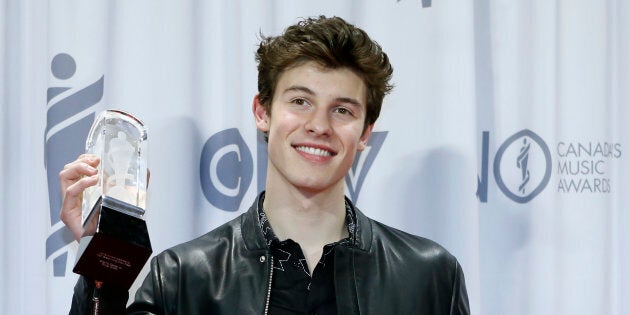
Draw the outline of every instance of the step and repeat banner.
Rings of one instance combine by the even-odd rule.
[[[61,199],[58,175],[63,166],[83,152],[87,133],[97,113],[108,108],[122,109],[140,117],[148,127],[150,181],[146,218],[155,253],[201,235],[245,211],[265,183],[266,145],[255,129],[251,108],[258,80],[254,55],[261,34],[277,35],[300,18],[319,15],[339,16],[367,31],[387,52],[394,67],[394,91],[387,97],[367,150],[360,153],[346,178],[347,195],[368,215],[391,226],[438,241],[460,259],[465,275],[473,314],[630,314],[630,101],[630,3],[621,0],[535,1],[478,0],[278,1],[76,1],[0,0],[0,115],[0,203],[0,314],[66,314],[77,277],[72,271],[78,246],[59,218]]]

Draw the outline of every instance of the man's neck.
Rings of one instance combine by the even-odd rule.
[[[291,239],[299,244],[307,263],[309,271],[313,274],[316,264],[321,259],[324,245],[336,242],[344,238],[348,237],[349,233],[345,225],[346,211],[343,190],[339,193],[308,194],[290,189],[285,189],[281,195],[272,187],[268,187],[263,205],[267,218],[276,236],[281,240]]]
[[[263,205],[268,219],[276,235],[280,240],[291,239],[299,243],[303,250],[316,249],[321,249],[324,245],[338,241],[348,236],[348,232],[345,226],[345,219],[346,213],[344,197],[342,188],[319,193],[305,192],[295,189],[282,189],[281,193],[272,187],[268,187]]]

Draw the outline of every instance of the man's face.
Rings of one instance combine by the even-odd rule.
[[[372,128],[371,124],[363,133],[366,107],[366,86],[362,79],[348,68],[331,69],[323,68],[312,61],[287,70],[279,77],[271,105],[272,114],[268,115],[263,106],[255,98],[254,109],[258,129],[268,133],[268,147],[269,165],[267,175],[268,190],[272,184],[279,188],[292,186],[306,193],[314,193],[337,189],[343,193],[343,179],[353,162],[356,152],[364,149]]]

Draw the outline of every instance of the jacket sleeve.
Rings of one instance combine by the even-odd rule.
[[[75,286],[70,310],[69,314],[76,315],[93,314],[94,303],[93,299],[95,292],[95,286],[93,282],[82,276],[81,276]],[[108,286],[105,283],[98,293],[100,314],[125,314],[125,306],[128,299],[128,291]]]
[[[469,304],[463,271],[460,264],[456,260],[455,265],[455,273],[453,281],[452,290],[451,306],[450,315],[470,315]]]
[[[141,285],[136,292],[134,301],[127,309],[128,314],[168,314],[175,311],[167,309],[164,300],[165,293],[162,286],[162,280],[166,275],[161,274],[159,261],[158,257],[153,257],[150,264],[150,271]]]
[[[104,284],[99,293],[100,314],[161,314],[166,313],[162,301],[162,294],[158,260],[154,257],[151,261],[151,270],[136,293],[135,301],[125,310],[128,299],[128,291],[110,287],[108,287]],[[75,286],[70,313],[72,315],[82,315],[93,314],[94,303],[93,299],[95,286],[93,282],[81,276]]]

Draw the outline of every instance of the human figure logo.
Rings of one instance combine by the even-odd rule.
[[[74,77],[77,67],[73,57],[65,53],[60,53],[53,58],[51,64],[51,73],[56,79],[64,81],[69,80],[64,86],[50,86],[47,90],[47,123],[45,131],[44,158],[47,173],[51,230],[46,242],[46,259],[53,257],[53,274],[56,278],[65,276],[67,261],[67,247],[74,239],[71,233],[60,221],[61,195],[58,174],[63,169],[64,165],[84,152],[85,138],[89,131],[95,116],[95,105],[102,99],[104,84],[104,75],[87,86],[81,87],[73,87],[70,79]]]
[[[527,141],[527,137],[523,137],[523,145],[520,150],[517,160],[517,167],[521,169],[521,177],[522,181],[519,187],[519,192],[525,195],[525,187],[528,182],[530,178],[530,174],[528,168],[527,169],[528,163],[530,145]]]
[[[543,191],[550,180],[552,167],[551,152],[543,139],[531,130],[524,129],[509,137],[498,149],[494,159],[493,168],[494,177],[498,187],[505,196],[518,203],[526,203],[530,201]],[[484,130],[482,140],[482,161],[481,174],[478,179],[477,196],[481,202],[487,202],[488,183],[489,145],[489,132]]]

